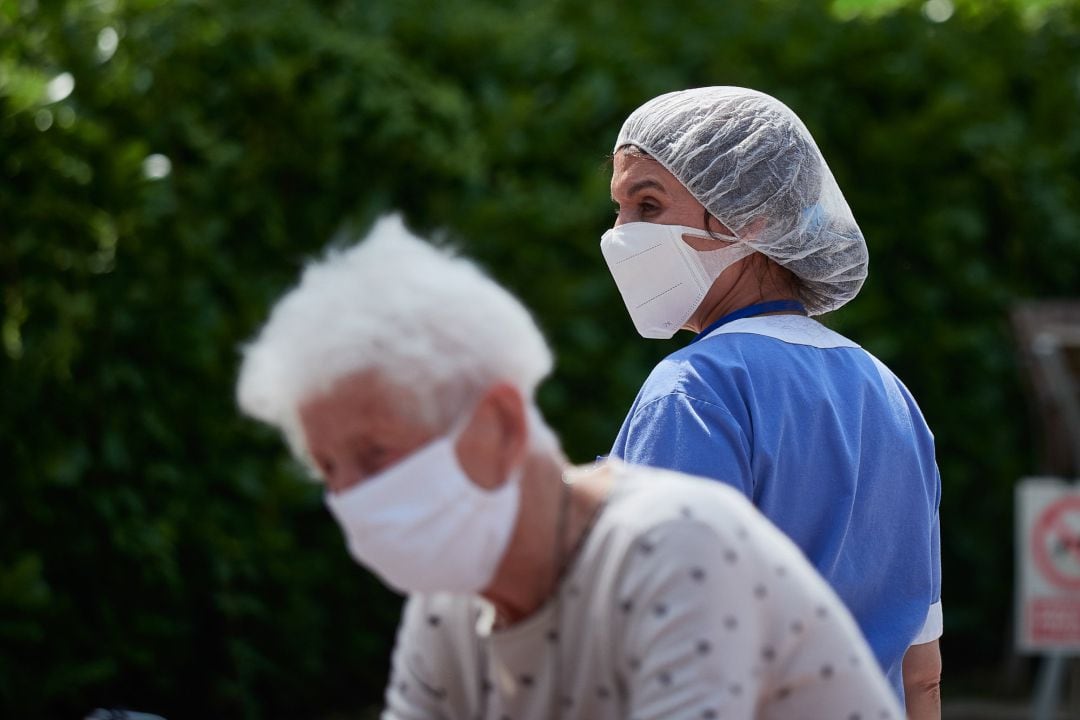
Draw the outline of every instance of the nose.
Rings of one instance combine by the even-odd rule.
[[[340,473],[335,475],[325,477],[325,484],[327,489],[330,493],[335,495],[345,491],[357,484],[362,479],[358,476],[349,478],[342,477]]]
[[[613,227],[617,227],[621,225],[636,221],[638,219],[633,216],[633,212],[620,208],[616,215]]]

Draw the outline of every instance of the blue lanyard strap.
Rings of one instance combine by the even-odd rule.
[[[807,316],[807,312],[803,303],[793,300],[777,300],[753,304],[726,314],[702,330],[691,342],[692,343],[702,339],[718,328],[730,322],[741,319],[775,312],[794,311]]]

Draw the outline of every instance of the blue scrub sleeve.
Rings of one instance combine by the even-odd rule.
[[[941,600],[941,569],[940,546],[940,520],[939,513],[941,489],[940,470],[937,475],[935,504],[933,510],[931,533],[932,597],[932,602],[936,603]]]
[[[740,426],[725,407],[703,401],[681,393],[669,393],[636,408],[617,441],[612,453],[626,462],[668,469],[718,480],[734,487],[750,499],[753,493],[753,480],[751,472],[751,446]]]

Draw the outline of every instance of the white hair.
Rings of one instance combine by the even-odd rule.
[[[365,240],[349,248],[329,251],[324,258],[307,265],[298,284],[278,301],[257,337],[245,349],[237,386],[238,403],[244,412],[281,430],[298,458],[308,458],[299,423],[299,407],[306,401],[329,390],[338,380],[370,370],[402,392],[404,411],[416,413],[418,422],[447,425],[494,383],[507,382],[516,387],[530,406],[537,386],[553,367],[552,354],[527,308],[470,261],[445,248],[438,248],[410,234],[397,214],[380,218]]]

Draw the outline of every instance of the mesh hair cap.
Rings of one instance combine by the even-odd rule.
[[[848,205],[814,140],[801,120],[785,104],[761,92],[737,87],[707,87],[668,93],[648,101],[631,114],[620,130],[614,151],[631,144],[644,151],[675,176],[703,206],[741,240],[795,274],[802,281],[801,298],[812,315],[837,309],[857,294],[867,276],[868,254],[865,241]]]

